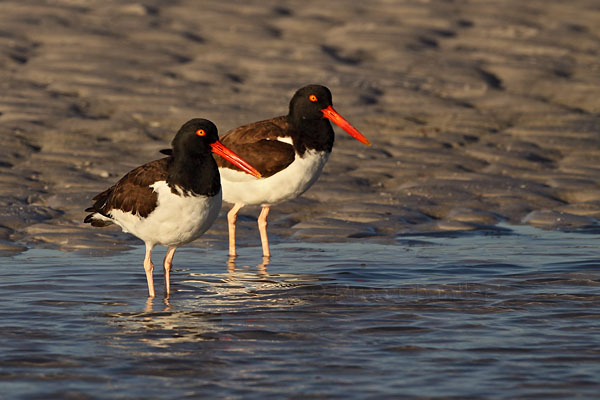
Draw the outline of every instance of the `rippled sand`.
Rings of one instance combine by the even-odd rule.
[[[503,222],[567,229],[595,226],[600,214],[600,6],[596,0],[558,1],[369,1],[252,1],[239,3],[216,1],[144,2],[57,0],[31,2],[3,1],[0,16],[0,64],[2,68],[0,108],[0,249],[9,254],[35,244],[64,249],[116,250],[137,242],[115,229],[95,230],[81,223],[90,198],[137,165],[159,157],[158,150],[167,146],[178,127],[193,116],[212,119],[222,132],[244,123],[285,114],[291,93],[307,83],[324,83],[333,91],[335,107],[374,143],[369,149],[339,131],[334,151],[322,177],[303,197],[273,209],[270,227],[274,242],[296,239],[306,241],[393,240],[398,234],[447,230],[473,230]],[[255,226],[256,209],[248,208],[240,227],[240,245],[257,245],[258,237]],[[224,246],[225,223],[223,217],[197,245]]]

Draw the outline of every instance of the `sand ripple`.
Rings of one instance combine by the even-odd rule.
[[[341,132],[323,176],[303,197],[274,209],[270,228],[275,242],[292,236],[304,240],[395,240],[397,233],[479,229],[503,221],[564,229],[597,226],[600,210],[600,11],[595,0],[557,1],[416,2],[379,0],[363,3],[308,1],[286,3],[258,1],[238,3],[182,0],[175,3],[59,0],[50,2],[4,1],[0,15],[0,65],[2,69],[0,108],[0,251],[13,252],[35,243],[66,249],[112,249],[117,238],[122,244],[133,243],[115,230],[95,231],[80,223],[90,197],[110,184],[134,166],[157,157],[181,123],[194,116],[213,119],[222,132],[240,124],[285,113],[291,92],[307,83],[322,83],[332,88],[336,108],[373,142],[372,148],[363,147]],[[243,228],[253,233],[240,236],[241,245],[258,243],[252,208]],[[201,244],[208,241],[222,247],[225,225],[222,217]]]

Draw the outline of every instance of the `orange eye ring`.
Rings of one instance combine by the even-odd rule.
[[[198,129],[196,132],[197,135],[200,136],[204,136],[206,135],[206,131],[203,129]]]
[[[312,94],[309,96],[309,100],[312,102],[314,102],[318,101],[318,99],[316,95]]]

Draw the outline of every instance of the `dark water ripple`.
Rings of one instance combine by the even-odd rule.
[[[172,278],[175,292],[170,299],[148,299],[142,266],[143,250],[101,258],[34,249],[13,258],[0,259],[0,382],[2,399],[64,399],[277,398],[596,398],[600,390],[600,236],[523,229],[510,235],[402,238],[398,245],[340,244],[274,246],[274,258],[267,266],[252,257],[259,249],[245,249],[235,264],[227,263],[224,252],[182,248],[176,256],[176,269]],[[161,271],[155,276],[161,293]]]

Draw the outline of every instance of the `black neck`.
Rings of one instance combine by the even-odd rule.
[[[196,195],[214,196],[218,193],[221,187],[219,174],[217,165],[211,154],[207,155],[176,155],[171,157],[171,162],[168,169],[169,171],[167,182],[174,193],[176,193],[175,186],[179,186],[184,192],[190,192]]]
[[[334,141],[334,132],[329,121],[324,118],[310,119],[288,115],[287,118],[292,129],[290,133],[292,137],[295,149],[302,156],[306,150],[311,150],[331,152]]]

